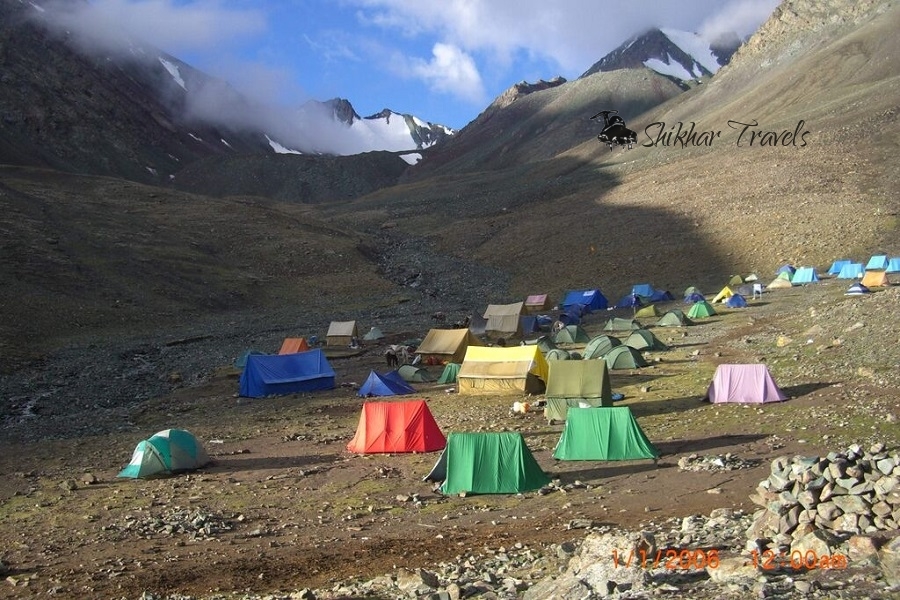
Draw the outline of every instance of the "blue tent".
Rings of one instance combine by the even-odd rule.
[[[794,273],[791,279],[791,283],[794,285],[800,285],[810,283],[814,283],[820,281],[814,267],[799,267]]]
[[[538,326],[537,317],[533,315],[520,315],[520,326],[522,334],[529,334],[538,331]]]
[[[785,264],[776,270],[775,275],[779,275],[783,272],[787,272],[791,276],[793,276],[796,270],[793,266],[789,264]]]
[[[852,264],[852,260],[846,259],[840,259],[834,261],[830,267],[827,272],[830,275],[838,275],[843,267],[848,264]]]
[[[572,310],[574,311],[560,313],[558,319],[561,322],[565,325],[575,325],[581,323],[580,311],[576,311]]]
[[[670,301],[675,300],[675,298],[669,291],[665,290],[655,290],[650,297],[650,302],[652,303]]]
[[[865,266],[865,270],[887,270],[889,263],[887,255],[873,255],[869,260]]]
[[[281,355],[248,355],[245,368],[240,378],[240,396],[257,398],[273,395],[283,395],[295,393],[331,389],[335,388],[335,374],[322,349],[315,349],[311,351]]]
[[[567,312],[568,308],[575,305],[583,305],[585,308],[585,312],[589,312],[593,310],[602,310],[608,308],[608,300],[599,289],[590,289],[586,290],[575,290],[567,292],[563,302],[560,304],[561,308]]]
[[[736,293],[731,296],[725,301],[725,305],[730,308],[743,308],[747,307],[747,303],[745,299],[742,295]]]
[[[359,389],[358,395],[362,397],[377,396],[388,396],[410,394],[415,393],[415,389],[411,386],[395,371],[382,375],[372,370],[367,379]]]
[[[885,273],[896,273],[900,272],[900,257],[891,257],[888,262],[888,266]]]
[[[856,282],[849,287],[845,293],[845,295],[862,295],[870,293],[869,288],[863,285],[859,282]]]
[[[698,292],[694,292],[684,297],[684,302],[687,304],[693,304],[697,302],[704,301],[705,297]]]
[[[642,284],[638,284],[633,286],[631,293],[633,295],[641,296],[647,298],[651,297],[655,291],[653,287],[647,283]]]
[[[842,267],[837,276],[840,279],[852,279],[861,278],[864,274],[864,269],[862,263],[848,263]]]
[[[622,298],[615,306],[615,308],[629,308],[640,307],[644,305],[643,301],[639,295],[632,293]]]

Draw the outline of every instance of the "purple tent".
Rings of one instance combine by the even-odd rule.
[[[718,366],[704,399],[712,403],[766,403],[786,400],[787,396],[780,390],[772,378],[765,364],[723,364]]]

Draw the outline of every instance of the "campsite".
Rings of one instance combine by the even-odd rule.
[[[886,288],[865,297],[845,297],[845,281],[830,277],[817,284],[769,291],[743,309],[719,309],[717,316],[688,327],[649,327],[669,350],[645,351],[648,367],[610,371],[598,383],[588,380],[569,395],[606,396],[605,385],[623,396],[613,406],[627,407],[659,458],[644,453],[626,460],[559,460],[553,456],[565,427],[560,420],[549,423],[540,409],[515,414],[513,402],[539,403],[542,396],[523,393],[458,394],[454,385],[436,383],[440,367],[428,366],[435,382],[412,383],[415,393],[392,398],[361,398],[356,392],[372,371],[384,373],[383,340],[376,340],[359,355],[331,360],[335,388],[253,398],[239,396],[239,370],[225,363],[207,381],[146,402],[127,415],[128,432],[112,426],[119,420],[97,415],[92,436],[58,436],[68,426],[48,418],[2,457],[3,494],[8,506],[0,527],[13,580],[33,594],[55,590],[106,597],[137,597],[145,590],[216,598],[215,589],[266,592],[304,588],[326,591],[341,582],[372,579],[402,570],[428,569],[465,555],[475,560],[514,545],[547,555],[563,542],[577,542],[597,526],[638,530],[725,508],[753,513],[750,495],[776,457],[822,453],[854,443],[867,444],[898,439],[897,350],[870,345],[871,324],[879,323],[880,334],[898,340],[897,321],[888,319],[900,297],[900,288]],[[413,413],[426,408],[442,433],[519,434],[549,483],[520,493],[444,494],[425,479],[442,452],[359,453],[347,450],[359,429],[364,404],[421,399]],[[150,480],[116,478],[141,436],[175,426],[189,430],[203,443],[213,462],[196,471]],[[763,404],[702,402],[719,364],[765,363],[788,400]],[[729,455],[754,467],[722,472],[691,472],[677,466],[689,457]],[[606,310],[584,316],[580,325],[594,337],[605,333]],[[820,571],[806,576],[824,581],[849,577],[852,571]],[[387,322],[380,326],[388,341],[415,333],[410,328],[396,334]],[[517,576],[541,579],[543,572],[533,566]],[[273,338],[270,351],[276,356],[283,341]],[[423,318],[420,337],[433,325]]]

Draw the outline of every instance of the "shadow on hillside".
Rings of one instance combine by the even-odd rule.
[[[791,399],[802,397],[822,389],[828,388],[834,385],[834,382],[811,382],[813,383],[800,384],[779,388]]]
[[[644,417],[653,415],[670,414],[694,410],[703,405],[697,395],[692,396],[685,396],[677,398],[670,398],[648,401],[642,401],[638,400],[629,404],[622,404],[630,407],[633,414],[636,418]]]
[[[309,467],[313,465],[333,463],[340,459],[340,455],[336,454],[324,455],[291,456],[283,457],[256,457],[246,458],[237,456],[213,457],[213,463],[205,470],[211,473],[274,469],[281,470],[295,468]]]
[[[653,471],[664,468],[670,468],[675,465],[668,465],[658,464],[653,461],[643,460],[639,461],[618,461],[614,464],[605,462],[605,466],[595,467],[557,473],[553,475],[558,477],[562,484],[572,483],[576,481],[588,482],[620,476],[624,476]],[[564,465],[574,461],[553,460],[556,466]],[[597,461],[584,461],[588,462],[599,462]]]
[[[727,434],[708,438],[676,440],[653,443],[662,456],[667,456],[685,453],[697,453],[753,443],[766,438],[769,435],[761,434],[740,434],[732,435]]]

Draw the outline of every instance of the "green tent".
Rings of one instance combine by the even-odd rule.
[[[709,302],[702,300],[694,303],[686,315],[691,319],[704,318],[716,315],[717,313]]]
[[[461,365],[458,363],[447,363],[442,373],[437,382],[439,384],[451,384],[456,382],[458,373]]]
[[[397,372],[406,382],[430,382],[431,378],[427,370],[410,364],[400,366]]]
[[[619,460],[656,459],[660,456],[657,450],[648,439],[634,417],[629,406],[619,407],[585,408],[571,408],[567,413],[565,427],[554,451],[554,458],[561,460]]]
[[[584,329],[578,325],[568,325],[557,331],[554,337],[554,342],[557,344],[574,344],[587,343],[590,339],[590,337]]]
[[[604,331],[630,331],[642,328],[640,323],[633,319],[629,319],[614,317],[609,320],[604,327]]]
[[[444,450],[431,472],[425,477],[425,481],[442,481],[440,491],[444,494],[511,494],[540,489],[551,481],[538,464],[529,450],[520,432],[487,432],[483,433],[450,433]]]
[[[622,345],[622,341],[618,338],[606,335],[599,335],[590,340],[584,349],[583,354],[583,359],[591,359],[602,358],[611,350],[615,347]]]
[[[127,466],[118,473],[117,477],[128,478],[148,478],[165,476],[180,472],[198,469],[209,463],[210,459],[197,439],[188,431],[177,429],[168,429],[156,433],[148,439],[138,443]]]
[[[625,369],[646,367],[647,363],[638,351],[627,345],[622,345],[614,348],[605,355],[604,359],[609,369]]]
[[[645,350],[658,351],[669,350],[666,345],[653,335],[653,333],[645,329],[640,329],[635,331],[625,340],[624,344],[636,350]]]
[[[548,363],[549,367],[544,415],[551,423],[555,421],[565,421],[567,410],[571,407],[588,407],[613,406],[611,387],[607,364],[601,360],[579,361],[555,361]]]
[[[672,309],[666,313],[657,321],[656,326],[661,327],[677,327],[694,325],[680,309]]]
[[[545,355],[545,359],[548,361],[553,361],[570,360],[571,356],[569,352],[565,350],[559,348],[555,348],[548,351]]]

